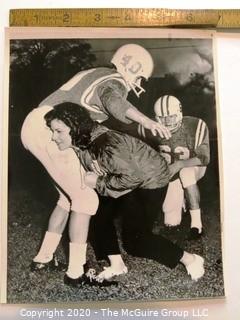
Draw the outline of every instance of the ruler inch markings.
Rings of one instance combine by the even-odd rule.
[[[67,26],[72,27],[152,27],[182,26],[203,27],[213,26],[217,28],[240,28],[240,9],[213,10],[209,9],[178,9],[144,8],[136,8],[132,9],[126,8],[88,8],[76,9],[61,8],[57,9],[10,9],[9,24],[11,26],[53,27],[63,27]]]

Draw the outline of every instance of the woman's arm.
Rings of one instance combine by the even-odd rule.
[[[86,185],[97,190],[100,195],[105,196],[109,196],[115,198],[117,198],[125,194],[130,192],[134,189],[138,187],[141,182],[141,180],[134,175],[123,174],[121,175],[107,174],[103,176],[99,176],[93,172],[88,172],[85,176],[85,181]]]

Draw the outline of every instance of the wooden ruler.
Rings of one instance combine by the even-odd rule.
[[[204,27],[227,28],[240,28],[240,9],[218,10],[196,10],[154,9],[141,9],[93,8],[89,9],[14,9],[10,10],[9,26],[52,27],[136,27]]]

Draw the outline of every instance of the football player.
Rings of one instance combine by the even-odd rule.
[[[53,109],[54,105],[65,102],[75,103],[88,110],[92,119],[101,122],[111,117],[115,118],[125,123],[138,122],[145,128],[150,129],[153,135],[169,138],[170,134],[167,128],[145,116],[126,99],[130,89],[139,97],[144,90],[141,85],[142,78],[148,79],[152,75],[153,61],[148,51],[136,44],[128,44],[118,48],[111,61],[116,68],[95,68],[80,72],[48,97],[25,118],[21,133],[21,138],[24,146],[41,162],[55,182],[59,195],[59,199],[49,221],[49,225],[40,249],[32,264],[32,270],[47,268],[54,263],[53,255],[60,241],[62,232],[68,218],[69,210],[71,210],[71,216],[69,226],[70,246],[68,275],[72,278],[79,278],[83,273],[83,268],[86,258],[86,245],[87,235],[84,231],[88,227],[90,215],[95,215],[98,205],[98,197],[94,190],[86,186],[83,179],[84,169],[79,170],[79,161],[73,149],[64,149],[59,139],[59,148],[51,139],[51,133],[46,127],[44,117],[46,113]],[[59,217],[62,217],[61,221],[65,221],[63,225],[59,225]],[[59,130],[60,136],[65,134]],[[76,229],[77,224],[81,227]]]
[[[176,97],[169,95],[163,95],[155,103],[154,108],[156,121],[168,128],[171,133],[171,139],[159,139],[159,149],[162,155],[166,159],[169,164],[174,163],[179,167],[179,178],[169,183],[168,191],[163,205],[163,209],[165,216],[165,224],[171,226],[180,224],[182,209],[184,205],[184,195],[186,200],[186,203],[189,208],[191,219],[191,227],[188,239],[196,239],[202,236],[203,230],[201,217],[200,198],[199,188],[197,183],[205,174],[207,166],[210,160],[209,135],[208,129],[206,123],[202,120],[198,118],[187,116],[183,116],[181,103]]]

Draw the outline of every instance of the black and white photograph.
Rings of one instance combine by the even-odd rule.
[[[147,29],[29,28],[13,28],[8,30],[9,68],[8,103],[4,106],[8,121],[8,150],[7,154],[8,174],[6,205],[7,237],[6,302],[11,303],[39,303],[93,301],[150,301],[218,298],[225,296],[223,273],[223,235],[221,224],[223,220],[221,178],[221,136],[218,117],[216,65],[214,50],[214,32],[200,30]]]

